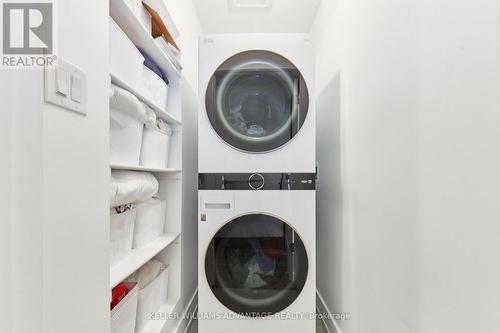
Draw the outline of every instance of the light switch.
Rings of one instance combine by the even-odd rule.
[[[81,69],[58,56],[57,59],[57,63],[45,68],[45,101],[55,105],[78,113],[86,116],[86,74]]]
[[[71,78],[71,99],[75,102],[81,103],[82,99],[82,79],[78,77],[72,75]]]
[[[63,68],[57,68],[56,71],[56,92],[61,95],[66,96],[68,95],[69,91],[69,77],[70,75],[68,71]]]

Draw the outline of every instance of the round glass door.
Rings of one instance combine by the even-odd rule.
[[[309,102],[308,91],[304,79],[298,69],[287,59],[275,53],[267,51],[254,50],[240,53],[233,56],[224,62],[215,72],[209,82],[206,93],[206,106],[207,114],[212,126],[222,140],[237,149],[251,153],[272,151],[282,146],[291,140],[298,132],[306,119]]]
[[[252,214],[239,217],[228,223],[218,231],[208,247],[205,259],[205,270],[208,283],[213,293],[222,304],[234,312],[248,317],[265,316],[279,312],[291,305],[301,292],[306,282],[308,270],[308,258],[303,242],[297,234],[288,224],[272,216],[261,214]]]

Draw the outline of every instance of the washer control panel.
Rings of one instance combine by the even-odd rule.
[[[316,173],[210,173],[208,174],[199,174],[199,189],[202,190],[316,190]]]

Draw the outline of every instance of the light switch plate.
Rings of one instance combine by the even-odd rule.
[[[81,114],[86,115],[86,74],[80,69],[74,65],[58,57],[57,61],[57,65],[45,69],[45,101],[47,102]],[[60,74],[65,71],[69,73],[67,82],[68,86],[68,93],[65,95],[58,92],[60,88],[60,81],[58,84],[58,69]],[[72,84],[76,81],[78,82],[77,92],[73,89]],[[74,94],[78,94],[78,96],[72,95]]]

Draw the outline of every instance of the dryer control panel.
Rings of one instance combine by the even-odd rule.
[[[205,173],[199,175],[199,190],[316,190],[316,173]]]

